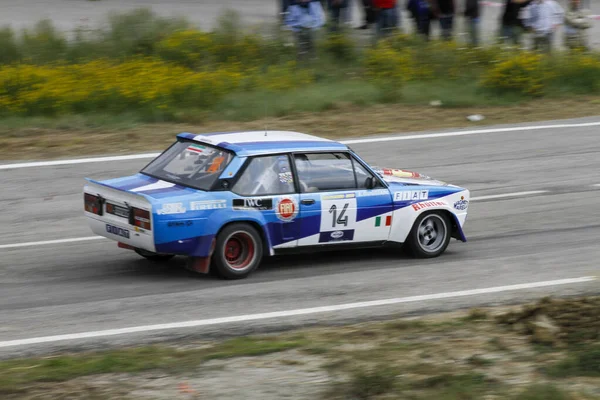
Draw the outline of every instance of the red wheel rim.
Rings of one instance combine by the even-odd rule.
[[[236,270],[242,270],[248,268],[254,260],[255,256],[255,243],[253,237],[245,232],[235,232],[226,239],[223,254],[225,261],[230,268]]]

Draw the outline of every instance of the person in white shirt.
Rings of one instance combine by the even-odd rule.
[[[560,5],[554,0],[536,0],[528,6],[527,11],[528,16],[526,20],[526,24],[530,29],[533,34],[533,44],[534,50],[540,50],[546,52],[551,51],[554,34],[560,25],[562,25],[564,17],[564,11]]]
[[[568,49],[579,49],[588,50],[586,34],[586,30],[592,27],[592,24],[587,14],[580,9],[580,0],[570,0],[570,8],[565,17],[565,44]]]

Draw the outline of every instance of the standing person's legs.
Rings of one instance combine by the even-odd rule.
[[[372,4],[372,0],[362,0],[363,10],[365,17],[364,24],[359,27],[361,29],[367,29],[369,25],[373,24],[375,22],[373,12]]]
[[[439,18],[442,36],[443,40],[449,40],[452,38],[453,20],[453,15],[444,15]]]
[[[419,15],[418,18],[419,34],[423,36],[426,40],[429,40],[430,34],[430,28],[431,22],[430,17],[427,13],[426,15]]]
[[[335,5],[332,5],[330,9],[330,25],[331,23],[330,30],[333,31],[337,31],[339,27],[340,20],[341,8]]]
[[[469,27],[470,39],[471,45],[476,46],[480,45],[479,44],[479,18],[469,18]]]

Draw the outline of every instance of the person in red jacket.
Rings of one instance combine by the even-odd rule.
[[[377,12],[377,36],[380,37],[394,30],[398,27],[399,15],[397,4],[397,0],[373,0],[373,7]]]

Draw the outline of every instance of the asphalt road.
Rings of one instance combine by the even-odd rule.
[[[45,18],[51,19],[55,26],[64,31],[71,31],[77,27],[96,27],[105,23],[107,14],[111,12],[125,12],[141,7],[149,8],[162,16],[183,16],[203,29],[211,29],[217,21],[217,16],[227,9],[237,10],[243,18],[244,22],[253,26],[274,22],[279,10],[279,0],[117,0],[2,0],[2,10],[0,14],[0,25],[9,25],[17,29],[32,27],[38,21]],[[481,28],[483,40],[487,42],[494,40],[497,34],[499,17],[502,11],[502,0],[483,1]],[[358,26],[364,18],[358,0],[351,0],[352,8],[352,26]],[[596,20],[593,27],[588,33],[591,46],[600,47],[600,20]],[[412,22],[404,8],[407,0],[401,0],[402,10],[402,27],[407,31],[412,31]],[[466,40],[464,35],[467,30],[462,17],[457,20],[456,35],[463,34],[461,40]],[[587,1],[590,5],[590,14],[595,15],[600,14],[600,1]],[[433,35],[439,35],[439,24],[433,23],[432,28]],[[556,40],[557,47],[562,45],[562,29],[558,34],[560,38]],[[561,5],[566,9],[566,0],[558,0]],[[464,3],[462,0],[458,2],[460,13]]]
[[[466,228],[468,244],[452,241],[447,253],[435,260],[416,260],[387,251],[332,253],[319,256],[283,257],[271,260],[247,280],[228,282],[205,276],[195,276],[182,268],[183,260],[176,259],[167,265],[153,264],[107,240],[7,248],[2,245],[91,236],[82,216],[81,191],[85,176],[101,179],[135,173],[147,160],[0,170],[0,342],[18,339],[276,311],[500,286],[586,276],[600,276],[597,260],[600,256],[600,186],[600,147],[598,127],[567,129],[534,130],[351,145],[370,162],[380,165],[410,169],[469,188],[476,197],[544,189],[547,193],[471,202]],[[81,340],[0,348],[0,356],[95,346],[137,343],[191,335],[203,337],[281,329],[318,322],[331,323],[361,320],[396,314],[418,313],[518,301],[548,295],[599,294],[600,280],[587,283],[432,300],[319,314]]]

